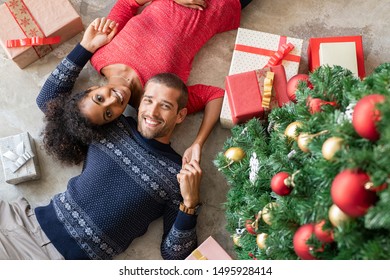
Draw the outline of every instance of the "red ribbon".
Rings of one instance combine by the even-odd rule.
[[[45,38],[35,36],[35,37],[26,38],[20,39],[7,40],[7,48],[31,46],[50,45],[59,43],[61,39],[60,36],[49,37]]]
[[[249,53],[261,55],[270,57],[269,61],[265,67],[269,66],[273,66],[281,64],[282,60],[286,60],[296,62],[300,62],[300,56],[291,54],[288,53],[295,47],[290,43],[286,43],[287,37],[281,35],[279,43],[279,48],[277,51],[260,48],[254,47],[238,44],[235,45],[235,50]]]
[[[18,25],[27,38],[40,37],[44,39],[45,35],[35,19],[30,12],[23,0],[8,0],[5,4]],[[52,51],[52,46],[46,44],[40,45],[34,45],[32,46],[36,53],[38,57],[42,57]],[[21,44],[24,42],[20,42]]]
[[[281,63],[283,59],[290,51],[294,49],[294,45],[290,43],[286,43],[288,44],[284,44],[279,47],[278,51],[275,52],[271,57],[265,67],[275,66],[281,64]]]

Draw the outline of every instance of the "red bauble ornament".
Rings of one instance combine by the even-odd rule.
[[[317,259],[311,254],[312,248],[307,244],[306,243],[307,241],[311,236],[314,232],[314,225],[312,224],[305,224],[300,227],[295,233],[293,239],[293,244],[295,253],[302,259],[305,260],[312,260]]]
[[[331,190],[331,196],[334,203],[346,214],[352,217],[357,217],[365,215],[369,207],[370,207],[376,202],[377,198],[376,193],[368,190],[365,188],[365,184],[370,180],[369,176],[365,173],[360,171],[355,171],[347,169],[338,174],[334,179],[332,183]]]
[[[295,93],[297,89],[299,82],[302,81],[306,82],[307,86],[310,88],[312,88],[312,86],[309,80],[309,75],[305,74],[298,74],[292,77],[291,77],[287,84],[287,92],[288,96],[291,101],[296,102],[296,97]]]
[[[380,135],[376,128],[376,124],[380,119],[380,112],[375,108],[378,103],[382,103],[385,99],[384,95],[378,94],[372,94],[364,97],[359,100],[355,106],[352,117],[352,123],[355,130],[360,136],[367,139],[371,141],[375,141],[379,139]]]
[[[307,99],[307,105],[311,114],[317,113],[322,111],[322,106],[326,105],[337,106],[337,103],[333,101],[325,101],[319,98],[311,98],[310,95]]]
[[[330,243],[334,241],[334,237],[333,230],[330,229],[326,230],[323,229],[323,225],[325,224],[325,220],[322,220],[314,226],[314,234],[316,235],[317,239],[325,243]]]
[[[292,189],[291,185],[289,181],[291,180],[290,178],[290,174],[286,172],[280,172],[273,176],[273,178],[271,180],[271,187],[272,191],[281,196],[289,195]]]
[[[246,221],[245,226],[247,231],[251,234],[254,235],[256,235],[256,230],[253,225],[253,221],[249,219],[247,220]]]

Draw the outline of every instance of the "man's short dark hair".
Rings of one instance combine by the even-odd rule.
[[[188,100],[188,89],[184,82],[176,75],[172,73],[162,73],[155,75],[148,80],[145,86],[145,89],[148,84],[152,82],[165,85],[167,87],[179,90],[180,94],[180,96],[178,100],[178,111],[186,107]]]

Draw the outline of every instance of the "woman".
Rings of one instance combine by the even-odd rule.
[[[151,0],[119,0],[115,5],[106,19],[102,18],[94,24],[103,35],[101,40],[109,40],[108,44],[98,50],[92,47],[88,50],[79,44],[75,47],[77,55],[83,58],[79,68],[71,73],[62,71],[63,67],[59,65],[45,83],[37,100],[38,105],[46,112],[47,125],[44,132],[44,141],[47,151],[63,161],[76,164],[82,161],[89,143],[99,135],[100,126],[110,122],[122,114],[128,103],[134,107],[138,107],[145,82],[156,73],[170,72],[179,76],[183,81],[187,82],[195,55],[209,39],[218,33],[238,28],[240,19],[241,0],[154,0],[138,15],[138,8]],[[183,164],[193,159],[199,161],[202,147],[219,117],[224,91],[219,88],[202,85],[189,86],[189,100],[187,106],[188,113],[192,113],[205,109],[204,117],[196,139],[183,155]],[[93,87],[84,92],[76,94],[70,93],[78,75],[89,59],[96,70],[107,78],[107,84],[100,87]],[[43,102],[48,96],[54,99],[48,106]],[[158,124],[161,120],[156,116],[154,124]],[[251,1],[245,1],[242,7]]]

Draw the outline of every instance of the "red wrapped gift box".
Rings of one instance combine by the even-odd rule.
[[[358,75],[361,80],[365,77],[364,56],[363,49],[362,36],[342,36],[340,37],[336,37],[314,38],[310,38],[309,42],[308,51],[308,57],[309,71],[313,71],[321,65],[320,58],[320,45],[323,43],[329,43],[350,42],[354,42],[356,46],[356,56],[358,71]]]
[[[212,236],[210,236],[196,249],[185,259],[188,260],[233,260],[220,245],[215,240]]]
[[[226,76],[225,85],[232,117],[232,120],[234,124],[242,123],[252,118],[256,117],[261,119],[265,119],[268,111],[274,107],[280,107],[290,101],[287,94],[286,84],[287,84],[285,71],[283,65],[277,65],[234,75]],[[265,109],[262,105],[264,90],[264,81],[267,71],[270,71],[274,73],[274,79],[272,89],[271,105],[269,109]]]
[[[24,68],[45,55],[51,51],[55,45],[44,44],[44,45],[7,48],[7,41],[38,37],[41,38],[54,38],[60,35],[60,43],[68,40],[77,34],[81,32],[84,28],[80,17],[68,0],[10,0],[0,6],[0,24],[1,28],[0,35],[0,43],[6,52],[8,57],[14,61],[20,68]],[[35,40],[36,43],[41,40]],[[50,42],[54,40],[46,40]]]

